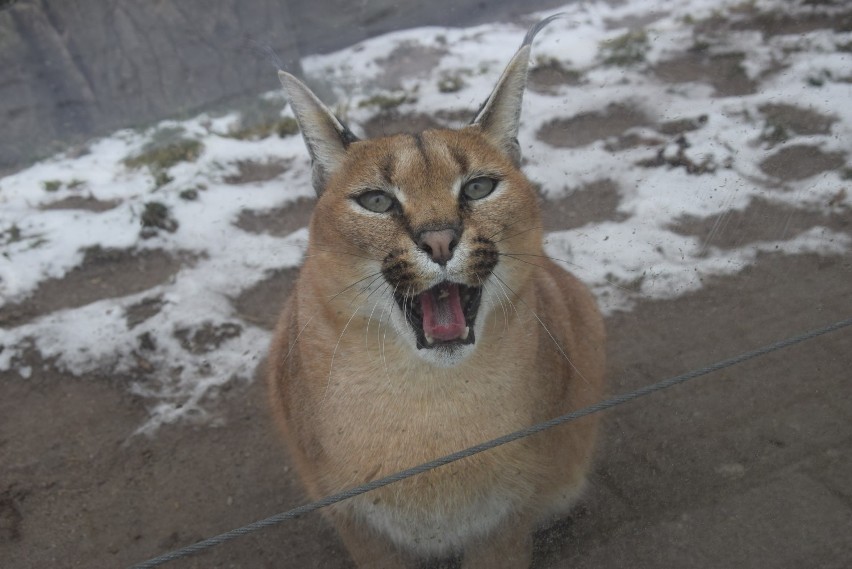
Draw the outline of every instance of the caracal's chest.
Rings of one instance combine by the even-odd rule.
[[[404,468],[469,446],[531,424],[541,413],[531,396],[537,390],[545,391],[531,358],[515,356],[509,348],[499,357],[479,357],[454,368],[438,368],[392,349],[387,350],[384,358],[355,350],[340,350],[322,388],[316,394],[323,419],[318,433],[330,456],[340,456],[342,465],[354,455],[356,461],[382,461],[384,470]]]
[[[536,410],[526,405],[533,382],[528,379],[532,369],[522,357],[517,363],[500,358],[445,370],[430,368],[426,363],[395,360],[372,365],[350,360],[345,354],[338,359],[340,370],[331,374],[319,436],[328,461],[325,482],[333,487],[346,488],[374,480],[505,434],[536,422]],[[531,444],[515,444],[481,454],[398,483],[350,502],[347,506],[356,516],[401,546],[431,554],[446,552],[494,529],[536,492],[536,482],[531,472],[538,468],[542,453]]]

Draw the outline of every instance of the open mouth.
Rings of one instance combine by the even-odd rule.
[[[474,343],[474,325],[481,298],[481,288],[445,281],[413,297],[396,296],[396,300],[416,335],[418,349],[429,349]]]

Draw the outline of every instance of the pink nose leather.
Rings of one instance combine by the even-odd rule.
[[[435,231],[424,231],[418,236],[417,245],[425,252],[430,255],[433,261],[441,265],[445,265],[453,256],[453,252],[457,244],[456,233],[454,229],[447,229]]]

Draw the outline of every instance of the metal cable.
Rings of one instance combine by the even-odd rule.
[[[528,437],[543,431],[628,402],[647,395],[791,346],[852,325],[852,318],[849,318],[736,356],[608,399],[593,405],[468,448],[324,498],[316,501],[178,549],[133,566],[132,569],[150,569],[172,561],[192,555],[234,539],[303,515],[416,475],[511,442]]]

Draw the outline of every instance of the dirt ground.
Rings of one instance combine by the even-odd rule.
[[[852,329],[845,329],[608,411],[590,487],[571,517],[537,533],[535,567],[571,568],[646,567],[651,568],[786,567],[841,568],[852,566]],[[163,426],[153,437],[132,435],[148,416],[146,401],[127,392],[130,377],[68,375],[33,351],[21,362],[34,370],[28,379],[13,371],[0,374],[0,565],[5,569],[60,567],[93,569],[124,567],[307,502],[268,412],[262,380],[234,384],[209,405],[214,421]],[[621,393],[852,315],[852,256],[762,254],[754,265],[733,276],[709,278],[703,289],[672,300],[640,300],[632,311],[607,317],[610,393]],[[82,265],[60,280],[46,282],[25,302],[0,307],[0,326],[15,326],[56,310],[141,291],[166,280],[192,259],[159,254],[92,250]],[[336,534],[317,513],[167,565],[174,568],[351,568]],[[724,218],[682,219],[675,230],[723,249],[796,234],[818,226],[852,234],[852,212],[805,212],[755,199],[748,208]],[[568,149],[605,137],[614,149],[639,144],[653,147],[669,137],[700,128],[700,116],[691,124],[655,125],[661,139],[638,139],[622,133],[651,120],[630,108],[615,106],[602,113],[556,119],[539,132],[539,139]],[[591,222],[620,219],[618,186],[602,179],[547,205],[544,222],[549,229],[575,228]],[[759,166],[782,184],[845,166],[844,158],[803,145],[789,146]],[[232,301],[242,320],[270,329],[276,315],[265,307],[282,301],[296,272],[288,269],[270,275]],[[723,94],[750,92],[756,86],[720,69],[734,61],[685,61],[653,71],[669,82],[689,81],[699,72]],[[278,210],[246,213],[237,220],[243,230],[284,234],[305,225],[313,204],[304,200]],[[763,111],[793,134],[829,118],[802,116],[805,110],[779,105]],[[394,133],[405,117],[385,116],[364,127],[368,134]],[[128,314],[128,322],[157,312],[159,299],[153,297]],[[446,124],[447,117],[415,117],[408,125]],[[644,167],[690,167],[661,161]],[[100,203],[67,205],[76,208],[109,207]],[[252,356],[260,363],[264,345]]]
[[[572,517],[537,535],[537,567],[694,567],[845,567],[852,558],[852,459],[852,393],[849,389],[852,330],[838,332],[607,412],[601,449],[589,491]],[[92,568],[122,567],[304,503],[305,499],[269,418],[261,380],[237,386],[222,395],[215,407],[216,424],[164,426],[154,437],[130,436],[146,417],[145,403],[125,391],[125,377],[68,377],[31,353],[36,372],[28,380],[9,372],[0,377],[0,451],[0,556],[4,568],[67,567]],[[712,279],[703,290],[669,301],[643,301],[631,312],[608,317],[610,391],[615,394],[852,315],[852,257],[765,255],[738,276]],[[317,514],[224,545],[199,556],[169,564],[173,567],[350,567],[336,535]],[[293,273],[283,272],[238,300],[244,312],[255,311],[265,326],[261,303],[285,288]],[[835,219],[834,230],[849,230],[845,219]],[[153,267],[148,262],[135,265],[144,273]],[[126,262],[116,278],[128,278]],[[99,283],[110,274],[101,270]]]

